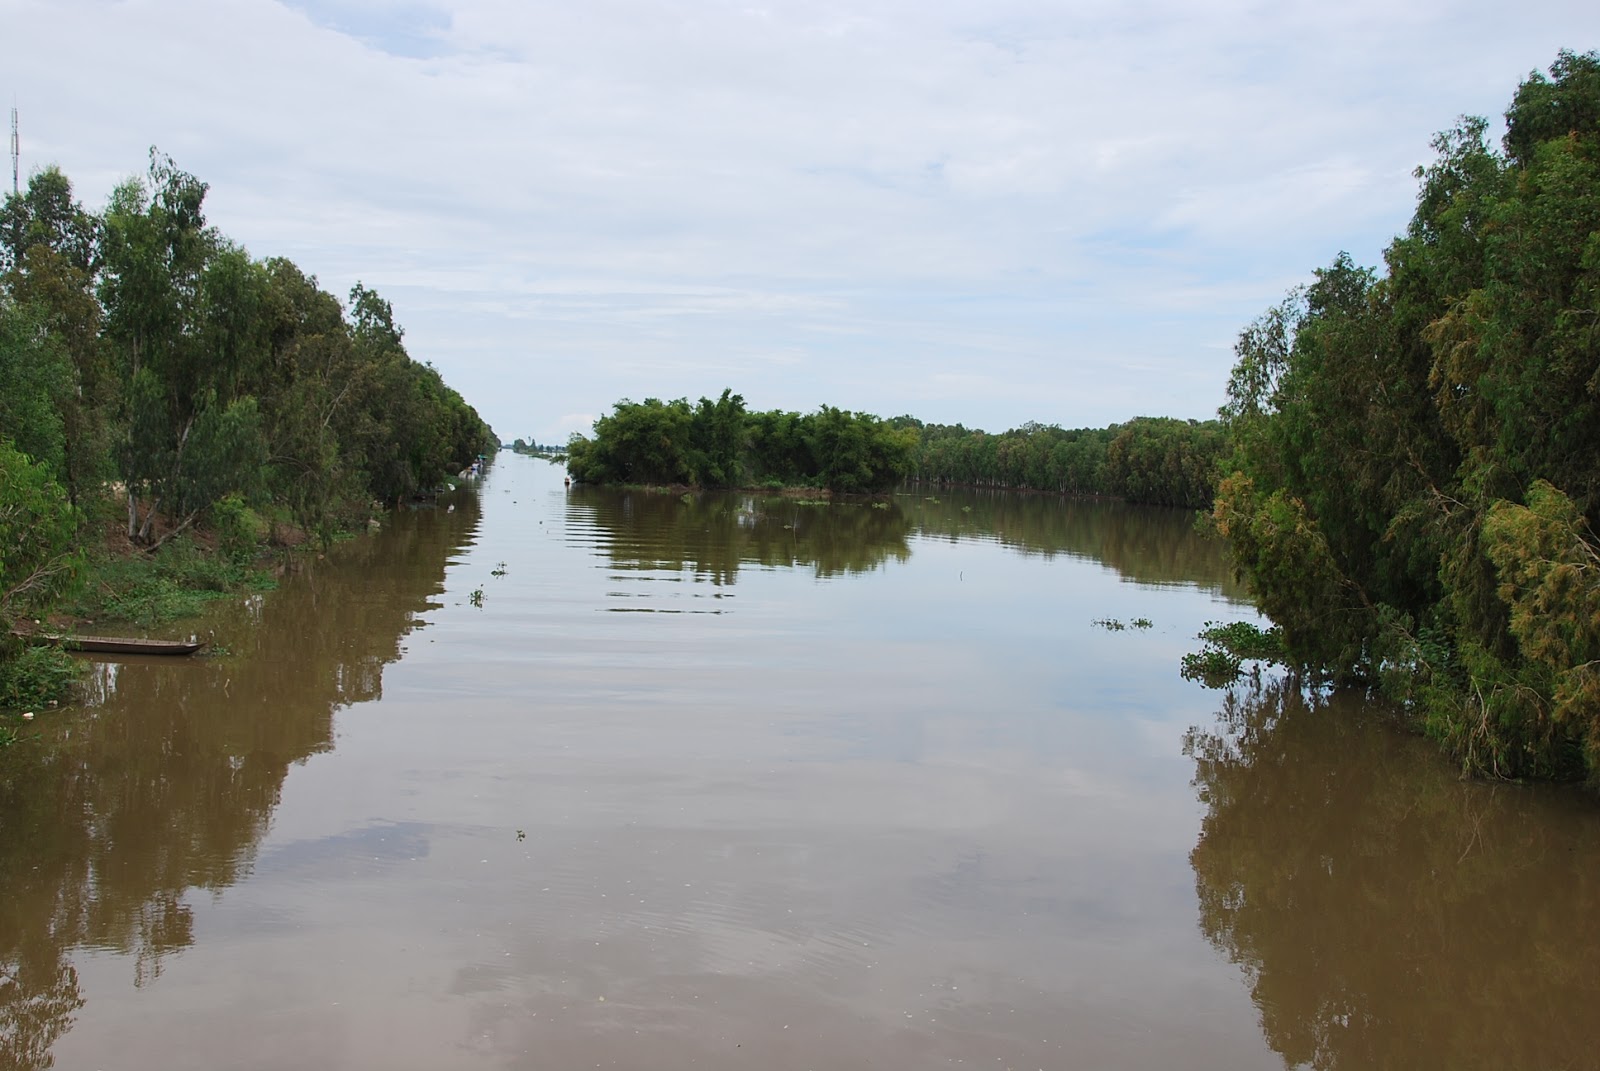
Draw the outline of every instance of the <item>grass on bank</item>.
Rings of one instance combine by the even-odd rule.
[[[33,710],[50,706],[65,700],[82,673],[82,665],[66,652],[54,647],[30,647],[10,638],[6,641],[16,645],[17,651],[0,661],[0,709]],[[9,746],[15,739],[15,732],[0,725],[0,746]]]
[[[77,600],[64,609],[76,621],[124,623],[146,629],[200,613],[209,602],[240,593],[270,590],[275,582],[257,567],[256,559],[205,548],[182,535],[151,555],[135,554],[130,557],[103,550],[90,561],[86,581]]]
[[[278,543],[285,534],[284,525],[264,522],[254,512],[224,501],[207,527],[178,533],[151,552],[130,545],[118,525],[103,517],[96,523],[104,534],[80,555],[76,580],[67,596],[47,611],[15,624],[58,633],[117,634],[123,632],[141,633],[179,619],[196,616],[213,600],[272,589],[276,582],[262,567],[269,537]],[[59,647],[30,645],[0,629],[0,711],[36,711],[71,700],[74,687],[84,674],[84,663]],[[0,748],[17,740],[14,728],[0,725]],[[288,543],[302,542],[304,533],[288,533]]]

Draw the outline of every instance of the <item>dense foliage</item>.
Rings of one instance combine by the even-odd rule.
[[[148,176],[119,184],[100,215],[84,210],[60,170],[45,168],[0,207],[0,626],[45,599],[70,577],[86,520],[114,493],[131,543],[147,548],[201,521],[217,529],[230,548],[262,529],[261,513],[326,533],[377,499],[390,500],[438,482],[496,443],[488,427],[434,369],[409,358],[388,302],[358,283],[348,310],[287,259],[256,260],[205,222],[206,185],[153,150]]]
[[[0,439],[0,622],[38,607],[59,593],[75,572],[80,559],[75,543],[78,515],[58,483],[53,480],[47,466],[33,461]]]
[[[1600,299],[1600,55],[1562,52],[1547,77],[1536,72],[1517,89],[1500,150],[1487,142],[1485,120],[1467,117],[1435,140],[1436,160],[1417,172],[1421,188],[1414,220],[1387,249],[1384,277],[1341,257],[1242,333],[1224,412],[1235,450],[1213,514],[1292,660],[1337,679],[1378,681],[1417,710],[1471,767],[1506,775],[1589,776],[1600,774]]]
[[[996,435],[955,425],[919,425],[920,441],[913,468],[916,479],[973,486],[1033,490],[1082,495],[1105,495],[1133,502],[1203,509],[1211,507],[1217,465],[1226,452],[1226,438],[1222,423],[1143,417],[1102,429],[1067,429],[1033,423]]]
[[[316,526],[348,503],[395,497],[435,483],[496,443],[485,424],[430,366],[410,360],[388,301],[359,284],[351,291],[349,312],[292,263],[278,257],[259,262],[207,224],[203,211],[207,185],[152,150],[149,174],[116,187],[103,214],[93,215],[73,200],[70,182],[54,167],[40,172],[0,210],[0,434],[49,470],[75,503],[114,478],[124,487],[130,538],[148,542],[159,516],[184,524],[233,494],[254,505],[286,502],[300,522]]]
[[[704,487],[813,486],[844,492],[882,492],[906,479],[971,486],[1110,496],[1141,503],[1210,508],[1217,464],[1227,451],[1222,423],[1144,417],[1110,428],[1069,430],[1032,423],[997,436],[959,426],[926,424],[906,415],[888,420],[825,406],[810,414],[778,411],[747,412],[742,397],[725,390],[719,400],[618,402],[613,413],[596,421],[594,437],[574,436],[569,445],[569,468],[575,479],[598,483],[683,485]]]
[[[694,407],[685,399],[616,402],[613,413],[596,421],[593,438],[574,434],[568,445],[568,469],[576,480],[595,483],[682,485],[711,488],[753,486],[815,486],[846,493],[875,493],[893,488],[907,476],[918,437],[915,431],[864,413],[851,413],[824,405],[815,413],[747,412],[743,398],[726,389],[716,402],[703,398]]]

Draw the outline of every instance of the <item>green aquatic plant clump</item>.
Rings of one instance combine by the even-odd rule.
[[[1264,630],[1248,620],[1223,623],[1209,622],[1196,636],[1205,643],[1201,650],[1182,656],[1180,673],[1183,677],[1209,687],[1220,688],[1231,684],[1241,676],[1245,661],[1254,661],[1268,666],[1286,664],[1281,631],[1275,627]]]
[[[1111,631],[1123,631],[1129,628],[1140,630],[1146,630],[1153,627],[1153,623],[1149,618],[1139,617],[1125,623],[1119,619],[1111,618],[1103,618],[1092,621],[1091,625]]]

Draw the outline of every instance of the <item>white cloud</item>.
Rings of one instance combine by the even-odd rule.
[[[378,4],[375,0],[126,0],[0,0],[0,64],[21,112],[25,167],[59,162],[93,206],[156,145],[211,185],[210,218],[257,255],[289,255],[337,294],[359,278],[393,299],[415,356],[430,360],[503,432],[559,439],[567,415],[602,411],[621,396],[713,394],[729,384],[756,404],[806,409],[822,403],[1000,428],[1030,419],[1099,424],[1141,412],[1203,417],[1220,401],[1229,356],[1216,345],[1342,248],[1371,263],[1412,209],[1411,167],[1427,158],[1427,138],[1464,111],[1498,115],[1526,71],[1600,38],[1600,12],[1588,3],[1538,0],[1513,19],[1491,3],[1046,3],[1041,0],[722,3],[715,0]],[[983,389],[948,389],[975,375]]]

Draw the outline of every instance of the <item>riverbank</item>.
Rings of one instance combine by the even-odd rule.
[[[0,711],[9,716],[68,704],[84,674],[85,663],[56,646],[28,646],[15,632],[45,631],[68,634],[87,631],[144,637],[159,636],[173,623],[198,616],[213,601],[267,591],[275,587],[287,557],[310,546],[308,532],[286,519],[264,520],[253,514],[219,518],[178,531],[165,530],[159,521],[152,527],[165,537],[151,550],[135,544],[113,512],[117,505],[108,498],[90,506],[100,520],[85,527],[92,536],[79,550],[73,581],[56,601],[10,623],[0,638]],[[329,537],[335,539],[352,537],[359,529],[347,527]]]

